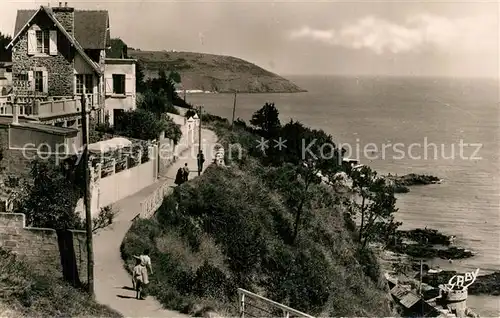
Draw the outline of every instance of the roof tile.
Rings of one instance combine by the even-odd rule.
[[[103,10],[74,10],[74,37],[84,49],[104,49],[110,44],[110,34],[108,28],[108,20],[109,16],[107,11]],[[14,35],[18,33],[26,23],[38,10],[18,10],[16,19]]]

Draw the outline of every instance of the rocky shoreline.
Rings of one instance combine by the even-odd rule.
[[[449,246],[453,244],[453,237],[444,235],[436,230],[424,228],[426,229],[416,229],[409,231],[398,231],[393,241],[388,244],[387,248],[391,251],[398,253],[407,255],[411,257],[427,259],[438,258],[452,260],[469,258],[475,255],[473,252],[467,249],[461,247]]]
[[[407,193],[410,191],[409,187],[414,186],[437,184],[441,182],[441,179],[435,176],[429,175],[421,175],[412,173],[407,175],[399,176],[390,174],[384,177],[393,185],[395,193]]]
[[[459,272],[448,270],[432,269],[425,261],[437,258],[452,260],[468,258],[474,256],[473,252],[461,247],[452,246],[454,241],[453,236],[447,236],[434,229],[415,229],[408,231],[397,231],[396,243],[390,244],[386,247],[386,253],[396,255],[389,258],[381,257],[391,267],[386,269],[395,272],[411,280],[419,281],[420,275],[420,264],[419,259],[424,259],[422,266],[423,273],[422,278],[423,283],[436,288],[441,284],[445,284],[455,275],[464,274]],[[478,276],[475,282],[468,289],[470,295],[485,295],[500,296],[500,272],[494,272],[494,273]]]
[[[500,272],[495,272],[493,273],[477,277],[476,281],[468,287],[468,293],[471,295],[478,295],[485,294],[495,296],[500,296]],[[422,282],[437,288],[441,284],[446,284],[453,276],[458,275],[464,275],[464,273],[460,273],[456,271],[443,271],[438,273],[425,273],[422,277]]]

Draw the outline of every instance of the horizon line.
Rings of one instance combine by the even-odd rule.
[[[458,79],[476,79],[495,80],[499,80],[500,76],[480,76],[468,75],[470,76],[462,75],[429,75],[407,74],[362,74],[328,73],[319,73],[315,74],[311,73],[275,73],[280,76],[285,77],[300,77],[298,76],[305,77],[362,77],[368,77],[372,78],[377,77],[407,78],[430,78],[437,79],[435,78]]]

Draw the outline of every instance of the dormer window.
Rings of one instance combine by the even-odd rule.
[[[35,25],[30,29],[28,31],[28,55],[43,55],[41,56],[50,55],[58,55],[57,44],[57,36],[58,34],[56,30],[43,30]]]
[[[36,52],[39,53],[49,54],[49,45],[50,47],[49,40],[50,38],[48,30],[37,30],[36,33],[37,44],[37,48]]]

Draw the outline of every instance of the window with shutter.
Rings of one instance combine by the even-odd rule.
[[[30,29],[32,30],[28,30],[28,55],[41,54],[46,54],[57,55],[57,31],[53,30],[49,31],[49,30]]]
[[[112,75],[107,74],[105,75],[104,84],[104,89],[106,96],[111,95],[113,92],[113,79]]]
[[[93,75],[91,74],[77,74],[76,77],[76,94],[83,94],[85,91],[85,94],[93,94]]]
[[[50,30],[50,47],[49,52],[50,50],[50,55],[57,55],[57,31],[55,30]]]
[[[38,92],[43,92],[43,72],[41,71],[35,71],[34,73],[35,87],[35,91]]]
[[[134,93],[134,90],[135,80],[133,76],[129,74],[126,75],[125,91],[130,94]]]
[[[29,90],[32,91],[35,89],[34,74],[34,72],[32,71],[28,71],[28,76]]]
[[[123,74],[113,74],[113,93],[116,94],[125,94],[125,75]]]
[[[93,94],[93,75],[91,74],[85,74],[84,80],[85,84],[85,93],[88,94]]]
[[[42,87],[43,93],[48,93],[48,73],[47,71],[43,71],[42,74],[43,81],[42,82]]]
[[[34,30],[28,30],[28,54],[31,55],[35,54],[36,53],[37,45],[36,31]]]
[[[76,94],[83,94],[84,86],[84,75],[82,74],[77,74],[76,77]]]

